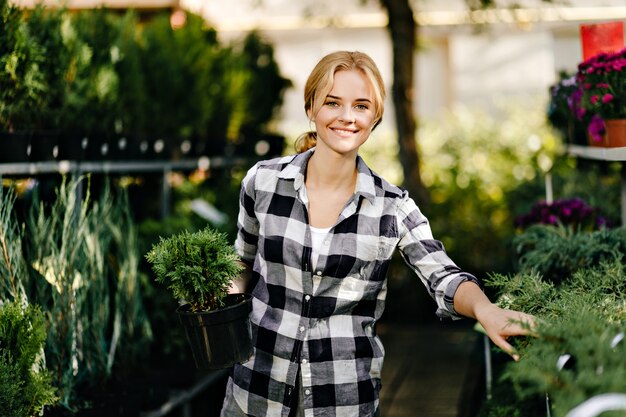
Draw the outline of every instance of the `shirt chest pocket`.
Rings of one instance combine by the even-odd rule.
[[[327,262],[325,270],[326,274],[338,278],[344,278],[348,277],[359,280],[368,281],[372,278],[373,273],[381,264],[386,262],[390,257],[393,249],[379,239],[363,240],[358,240],[354,238],[343,238],[337,239],[335,236]]]

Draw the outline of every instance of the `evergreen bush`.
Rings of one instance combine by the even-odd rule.
[[[588,268],[578,270],[571,276],[561,281],[558,286],[542,279],[541,275],[535,272],[524,272],[512,276],[493,274],[485,284],[498,290],[499,295],[497,303],[503,307],[523,310],[534,314],[538,319],[535,336],[517,341],[517,348],[521,355],[520,362],[507,364],[497,378],[500,387],[513,385],[513,391],[502,389],[504,393],[485,404],[480,416],[500,416],[503,408],[515,406],[519,411],[537,409],[538,399],[549,397],[551,409],[554,416],[560,417],[579,404],[596,395],[611,392],[624,392],[626,388],[626,344],[624,340],[626,317],[626,273],[620,259],[612,259]],[[537,413],[521,413],[519,417],[532,417]]]
[[[514,237],[513,242],[518,258],[518,268],[520,272],[537,271],[545,279],[557,284],[571,276],[578,270],[592,267],[605,261],[622,260],[626,251],[626,228],[604,229],[591,232],[581,231],[579,232],[562,225],[557,226],[547,225],[533,225],[521,234]]]
[[[161,238],[146,255],[146,259],[152,266],[157,282],[165,284],[175,298],[189,303],[192,311],[208,311],[220,308],[231,284],[237,278],[244,269],[235,250],[229,243],[226,234],[206,226],[205,229],[192,233],[185,231],[168,238]]]
[[[0,130],[10,132],[18,130],[34,131],[44,129],[105,142],[105,148],[113,147],[107,143],[127,135],[144,143],[147,136],[153,147],[156,140],[162,141],[155,151],[167,159],[164,148],[170,149],[183,140],[196,143],[200,153],[224,154],[226,140],[236,143],[245,132],[259,134],[266,131],[268,123],[282,102],[282,93],[292,84],[280,75],[271,45],[254,32],[228,45],[219,41],[215,30],[207,27],[201,16],[188,12],[185,25],[173,29],[167,13],[159,13],[146,22],[139,22],[135,12],[131,10],[122,15],[104,8],[69,13],[64,9],[53,10],[38,6],[33,11],[26,11],[10,4],[7,0],[0,0],[2,27],[0,35]],[[110,156],[108,149],[102,156]]]
[[[47,92],[44,75],[41,70],[46,57],[34,38],[30,36],[23,11],[7,0],[0,0],[1,29],[0,34],[0,129],[7,131],[12,131],[32,129],[37,117],[37,110],[42,106]]]
[[[46,338],[46,325],[43,312],[38,306],[29,305],[24,307],[17,301],[11,302],[7,301],[0,305],[0,414],[4,417],[29,417],[41,414],[45,406],[53,405],[57,399],[52,383],[52,376],[44,367],[41,360],[41,352],[44,346]]]

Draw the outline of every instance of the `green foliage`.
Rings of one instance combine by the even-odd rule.
[[[526,272],[510,276],[493,274],[486,284],[499,292],[498,304],[505,308],[519,309],[533,314],[539,319],[535,331],[536,337],[526,339],[517,346],[522,358],[518,363],[509,363],[501,375],[501,384],[513,384],[516,404],[524,404],[548,393],[555,416],[564,416],[569,410],[594,395],[610,392],[624,392],[626,388],[626,343],[619,341],[619,335],[626,331],[626,273],[620,260],[613,260],[585,269],[580,269],[556,287],[551,283],[543,281],[539,274]],[[495,398],[489,408],[496,408],[500,399]],[[566,363],[564,354],[571,357]],[[565,363],[558,366],[559,359]]]
[[[78,387],[98,386],[109,378],[119,355],[128,360],[138,358],[150,337],[150,329],[143,310],[137,267],[139,261],[136,232],[130,219],[127,200],[124,196],[116,198],[109,188],[105,187],[99,200],[91,201],[89,184],[84,178],[64,180],[56,193],[56,198],[50,205],[35,198],[28,221],[26,231],[26,256],[32,264],[32,276],[29,298],[44,307],[49,326],[48,341],[46,348],[47,367],[53,372],[62,405],[68,408],[80,407],[80,398],[77,392]]]
[[[152,266],[157,282],[164,284],[169,288],[175,298],[186,301],[190,304],[192,311],[214,310],[223,305],[223,299],[227,295],[229,286],[239,275],[243,270],[243,266],[239,262],[239,258],[234,249],[229,243],[225,233],[221,233],[209,227],[194,233],[186,231],[167,238],[161,238],[146,255],[146,259]]]
[[[66,117],[63,121],[64,126],[62,130],[107,137],[116,131],[116,123],[121,116],[120,102],[119,75],[116,69],[116,64],[120,59],[118,18],[103,8],[91,10],[86,10],[73,15],[65,31],[67,47],[71,56],[70,66],[66,75],[67,91],[64,104]]]
[[[148,136],[153,139],[199,141],[205,149],[213,141],[219,142],[221,152],[227,138],[234,142],[245,132],[257,134],[264,131],[275,110],[282,102],[282,93],[292,84],[280,76],[271,45],[254,33],[229,45],[220,43],[214,29],[207,28],[201,16],[187,12],[186,24],[173,30],[167,13],[156,14],[150,21],[140,23],[134,11],[129,11],[122,15],[104,8],[69,13],[65,9],[49,10],[39,7],[28,13],[1,0],[2,24],[0,38],[0,129],[5,130],[28,129],[53,129],[66,133],[109,138],[117,135]]]
[[[137,30],[138,20],[136,13],[130,10],[121,17],[118,23],[118,36],[117,45],[119,49],[119,60],[114,64],[119,77],[119,108],[121,112],[118,116],[116,129],[120,129],[125,133],[136,135],[147,131],[150,121],[155,119],[146,111],[149,101],[145,86],[145,75],[143,69],[142,41],[140,32]]]
[[[551,168],[561,147],[559,140],[546,125],[541,105],[534,103],[530,106],[521,104],[502,106],[498,115],[494,117],[470,109],[458,108],[442,120],[423,122],[419,135],[423,164],[423,179],[431,194],[432,202],[425,213],[431,222],[434,235],[443,242],[450,255],[463,268],[479,273],[489,271],[506,271],[511,270],[509,240],[513,233],[514,205],[509,202],[513,192],[521,185],[540,177]],[[532,189],[531,202],[536,201],[544,192],[543,187]]]
[[[30,34],[22,11],[7,0],[0,0],[0,12],[2,20],[0,27],[0,128],[4,130],[22,130],[33,125],[39,108],[43,105],[43,98],[47,91],[45,81],[41,68],[46,58],[41,48]]]
[[[38,64],[42,82],[46,89],[38,95],[39,102],[31,128],[39,130],[46,130],[57,129],[61,121],[65,96],[66,78],[70,56],[65,46],[61,28],[64,23],[65,17],[64,9],[49,10],[39,3],[28,15],[26,23],[29,36],[33,43],[44,58]]]
[[[0,187],[0,300],[11,301],[26,301],[26,295],[23,283],[27,281],[27,265],[22,252],[22,241],[20,231],[13,210],[15,199],[15,192],[11,189],[5,190],[5,187]]]
[[[550,306],[557,296],[557,291],[552,283],[544,281],[541,276],[534,272],[529,272],[512,275],[507,275],[494,273],[489,275],[485,280],[485,285],[495,290],[499,294],[498,303],[501,307],[515,310],[524,311],[530,314],[537,314],[543,311]]]
[[[229,102],[223,102],[225,85],[215,80],[223,80],[224,75],[218,59],[227,57],[219,47],[214,30],[203,30],[201,17],[189,15],[185,26],[177,30],[172,29],[168,15],[159,15],[144,28],[142,36],[143,40],[142,59],[148,110],[147,114],[160,116],[152,119],[147,133],[161,137],[178,137],[187,138],[197,135],[206,136],[210,127],[210,119],[221,109],[225,115],[229,113]],[[225,126],[213,126],[216,130],[210,133],[219,137],[225,137]]]
[[[244,39],[241,54],[241,59],[245,72],[250,75],[245,84],[243,92],[239,99],[245,97],[246,102],[242,109],[241,130],[247,134],[258,135],[272,119],[277,108],[282,104],[284,91],[292,85],[291,81],[281,76],[277,63],[274,58],[274,47],[258,33],[253,31],[246,35]]]
[[[24,307],[18,302],[6,302],[0,306],[0,415],[8,417],[28,417],[36,415],[42,412],[44,406],[54,404],[57,400],[51,376],[47,371],[41,369],[41,354],[46,338],[46,325],[43,313],[39,307],[31,305]]]
[[[574,274],[578,270],[592,267],[606,261],[620,261],[626,252],[626,228],[606,229],[590,232],[577,232],[564,226],[534,225],[513,239],[516,251],[519,256],[518,262],[520,271],[536,271],[545,279],[557,284]]]

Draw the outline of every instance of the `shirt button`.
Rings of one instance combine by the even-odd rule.
[[[304,332],[305,328],[304,326],[300,326],[299,330],[302,332]]]
[[[318,270],[316,273],[317,276],[321,276],[322,275],[322,271]]]
[[[307,364],[308,360],[307,362],[307,359],[302,359],[301,363],[303,364]]]
[[[311,297],[310,295],[306,295],[305,298],[306,301],[308,301],[312,298]]]
[[[310,395],[311,393],[310,389],[307,389],[304,391],[305,395]]]

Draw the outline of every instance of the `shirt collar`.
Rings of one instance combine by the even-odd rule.
[[[314,147],[304,152],[295,155],[291,162],[285,166],[279,174],[277,178],[294,181],[294,188],[297,192],[303,187],[304,183],[306,170],[309,159],[316,149]],[[357,156],[357,181],[355,193],[357,195],[362,196],[372,203],[373,203],[376,196],[376,190],[374,174],[359,154]]]

